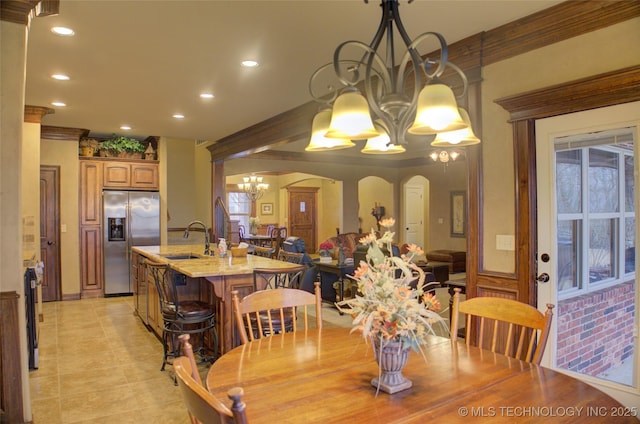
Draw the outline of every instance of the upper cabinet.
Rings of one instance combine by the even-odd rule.
[[[110,188],[128,189],[139,190],[159,190],[159,174],[157,162],[147,161],[132,162],[128,161],[115,161],[112,160],[104,162],[103,175],[103,188]]]

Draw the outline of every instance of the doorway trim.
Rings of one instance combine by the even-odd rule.
[[[537,274],[537,196],[535,151],[536,153],[535,120],[543,118],[636,101],[640,100],[640,66],[633,66],[561,84],[498,99],[494,101],[510,113],[510,121],[513,127],[513,138],[515,162],[516,190],[515,197],[516,209],[516,245],[518,249],[516,260],[516,271],[520,295],[518,300],[537,306],[537,292],[535,283]]]

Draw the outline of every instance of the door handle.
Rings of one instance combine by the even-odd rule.
[[[536,277],[537,281],[544,283],[548,282],[550,280],[550,276],[546,273],[543,273]]]
[[[55,242],[49,241],[48,240],[47,244],[50,245],[50,246],[55,244]]]

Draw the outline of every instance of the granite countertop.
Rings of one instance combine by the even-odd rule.
[[[159,246],[133,246],[132,251],[138,253],[155,262],[167,263],[176,271],[193,278],[230,275],[252,274],[254,268],[272,268],[285,269],[299,266],[298,265],[283,261],[276,260],[254,255],[244,255],[240,257],[229,257],[222,258],[215,256],[204,256],[204,245],[161,245]],[[186,255],[195,256],[197,258],[183,259],[171,259],[170,256]]]

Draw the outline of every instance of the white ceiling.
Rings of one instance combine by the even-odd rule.
[[[129,135],[144,137],[152,135],[197,140],[217,140],[280,113],[312,100],[308,92],[308,79],[315,69],[330,61],[337,44],[347,40],[358,40],[369,43],[380,20],[379,0],[372,0],[367,4],[360,0],[235,1],[135,1],[61,0],[59,16],[34,19],[29,32],[26,87],[26,105],[53,107],[56,113],[44,117],[43,125],[90,129],[92,135],[122,134],[121,125],[127,124],[133,127]],[[426,31],[439,31],[451,43],[484,30],[488,30],[559,3],[545,0],[455,1],[418,0],[411,3],[401,0],[400,13],[406,29],[412,38]],[[74,37],[59,37],[50,32],[52,26],[67,26],[75,31]],[[240,68],[240,61],[249,58],[261,62],[257,69]],[[49,77],[55,73],[69,74],[71,81],[56,81]],[[210,100],[199,99],[199,93],[211,91],[216,97]],[[67,107],[54,107],[51,101],[64,101]],[[183,113],[186,119],[178,120],[172,118],[173,113]]]

